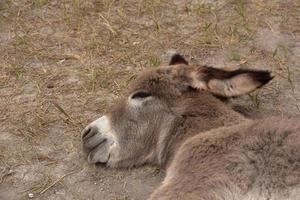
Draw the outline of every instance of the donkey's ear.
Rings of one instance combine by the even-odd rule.
[[[188,65],[188,63],[183,56],[177,53],[173,55],[172,55],[171,59],[169,63],[169,65],[183,64]]]
[[[210,67],[200,67],[195,71],[191,72],[192,83],[192,87],[208,91],[218,96],[225,97],[234,97],[249,93],[264,85],[274,78],[272,77],[269,71],[259,70],[248,70],[242,69],[231,71],[227,71]]]

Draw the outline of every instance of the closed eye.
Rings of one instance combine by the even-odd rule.
[[[152,95],[148,92],[143,91],[139,91],[139,92],[134,93],[131,98],[134,99],[142,98],[140,99],[145,98],[146,98]]]

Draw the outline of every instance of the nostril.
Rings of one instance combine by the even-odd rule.
[[[93,132],[92,127],[89,127],[85,128],[82,132],[82,139],[86,139],[92,136],[93,134]]]
[[[91,128],[90,127],[86,127],[82,132],[81,136],[82,138],[82,139],[86,137],[86,136],[90,131]]]

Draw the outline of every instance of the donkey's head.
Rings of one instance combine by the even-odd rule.
[[[245,70],[226,71],[204,66],[189,66],[186,60],[178,54],[175,54],[170,61],[169,65],[149,70],[139,75],[130,85],[124,94],[106,114],[93,122],[84,129],[82,135],[83,146],[88,155],[88,162],[93,163],[105,163],[109,166],[116,167],[129,167],[139,165],[147,162],[152,163],[158,163],[157,159],[163,148],[168,148],[163,145],[163,139],[177,129],[176,124],[181,117],[189,110],[206,105],[205,109],[200,111],[202,116],[209,117],[215,106],[226,106],[215,96],[224,97],[233,97],[246,94],[262,86],[272,79],[269,72],[265,71]]]

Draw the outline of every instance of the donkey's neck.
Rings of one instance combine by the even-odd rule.
[[[184,109],[184,112],[180,112],[173,116],[169,116],[161,129],[161,132],[159,136],[157,149],[158,155],[157,153],[158,164],[164,168],[168,167],[172,160],[175,154],[183,142],[187,139],[195,135],[218,127],[235,125],[248,120],[240,114],[234,111],[229,107],[221,102],[217,99],[212,99],[212,100],[201,105],[201,101],[193,101],[198,103],[196,104],[191,104],[191,102],[187,102],[188,107]]]

